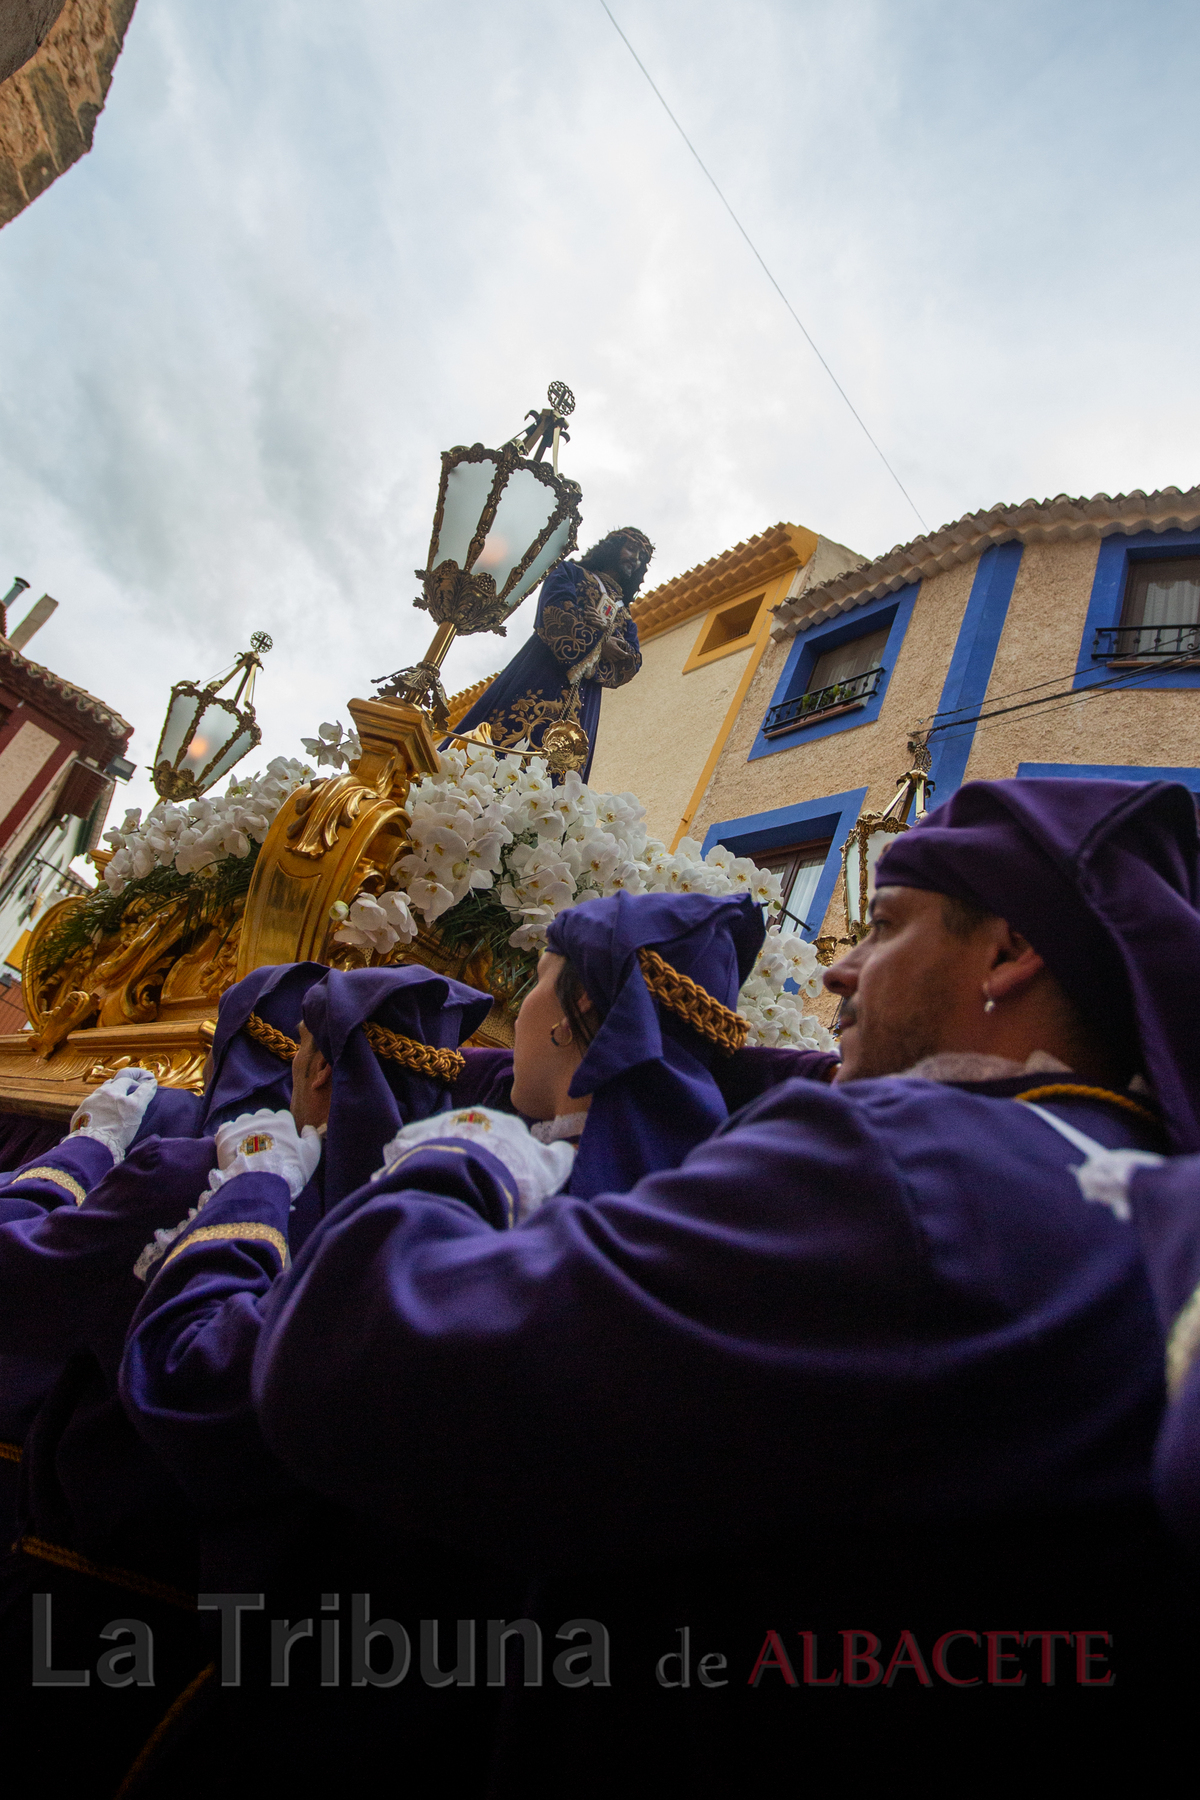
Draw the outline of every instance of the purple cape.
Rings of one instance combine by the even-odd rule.
[[[402,1125],[450,1107],[452,1084],[421,1074],[394,1059],[376,1055],[361,1027],[368,1020],[432,1048],[455,1049],[481,1025],[494,1004],[490,996],[416,964],[397,967],[325,972],[324,979],[304,996],[303,1018],[324,1058],[333,1065],[333,1089],[322,1171],[325,1211],[367,1181],[380,1166],[382,1148]]]
[[[722,1052],[652,997],[636,955],[641,947],[652,947],[678,972],[692,978],[719,1002],[732,1010],[765,936],[760,909],[746,896],[716,898],[698,894],[618,894],[563,910],[547,930],[547,949],[569,959],[604,1019],[571,1083],[571,1094],[594,1096],[567,1191],[585,1198],[602,1191],[621,1191],[652,1171],[673,1167],[728,1117],[727,1105],[712,1071]]]
[[[962,898],[1003,917],[1033,945],[1086,1020],[1111,1042],[1140,1045],[1143,1072],[1159,1103],[1174,1145],[1181,1151],[1200,1150],[1200,1049],[1193,1010],[1200,983],[1200,872],[1195,801],[1188,790],[1177,784],[1017,779],[969,783],[912,830],[895,838],[877,864],[877,884],[914,887]]]

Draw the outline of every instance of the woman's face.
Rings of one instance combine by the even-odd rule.
[[[568,1088],[582,1057],[583,1047],[575,1042],[554,989],[565,958],[547,951],[539,958],[537,983],[523,1001],[515,1023],[513,1105],[526,1116],[543,1122],[561,1113],[586,1109],[586,1101],[569,1096]]]

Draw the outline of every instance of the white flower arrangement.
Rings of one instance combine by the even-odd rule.
[[[645,832],[645,810],[634,794],[599,794],[571,772],[555,787],[544,760],[497,756],[485,747],[471,745],[442,753],[440,772],[413,784],[408,799],[410,848],[389,871],[397,887],[334,906],[335,941],[381,956],[415,937],[473,892],[493,892],[513,927],[507,941],[516,950],[540,951],[550,921],[566,906],[619,892],[748,893],[772,915],[781,911],[780,878],[718,844],[705,856],[697,842],[685,837],[674,852]],[[142,821],[140,809],[128,810],[122,826],[104,833],[114,852],[103,874],[113,895],[160,866],[191,874],[228,857],[244,858],[262,841],[287,797],[315,774],[311,765],[276,757],[262,775],[231,780],[225,795],[202,797],[183,806],[161,800]],[[750,1025],[749,1044],[830,1049],[835,1041],[802,1002],[820,992],[820,970],[811,944],[772,925],[738,1003]],[[300,740],[319,763],[341,768],[361,753],[357,736],[328,721],[317,738]]]
[[[312,768],[294,759],[275,758],[263,774],[247,778],[232,778],[225,795],[205,795],[184,805],[162,800],[142,820],[140,808],[128,810],[122,825],[103,834],[114,852],[104,871],[104,881],[114,895],[119,895],[129,882],[149,875],[157,867],[173,867],[181,874],[190,874],[228,857],[245,858],[250,852],[251,842],[262,843],[284,799],[313,775]]]
[[[306,752],[314,758],[318,767],[331,766],[339,770],[347,767],[361,755],[361,746],[359,738],[353,730],[344,729],[339,721],[321,723],[317,738],[302,738],[301,743]]]
[[[508,943],[517,950],[540,950],[550,921],[565,907],[617,892],[747,893],[774,914],[782,908],[780,877],[719,845],[704,856],[698,843],[685,837],[674,852],[646,834],[644,809],[634,794],[601,794],[587,787],[573,771],[556,787],[541,757],[522,762],[473,745],[442,753],[440,772],[415,783],[409,792],[410,849],[390,871],[398,887],[376,898],[361,894],[348,909],[339,907],[336,940],[385,954],[399,942],[412,942],[421,924],[430,926],[474,891],[492,891],[513,924]],[[740,1009],[751,1023],[748,1043],[829,1049],[833,1038],[801,1002],[820,990],[816,952],[805,940],[772,927],[740,998]]]

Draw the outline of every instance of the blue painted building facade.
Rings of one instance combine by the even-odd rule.
[[[693,836],[804,873],[803,930],[808,937],[841,931],[840,850],[859,812],[883,810],[909,762],[908,743],[914,729],[927,735],[938,804],[969,779],[1078,777],[1178,780],[1200,796],[1200,489],[1035,503],[976,514],[791,598],[777,611],[772,639],[696,815]]]

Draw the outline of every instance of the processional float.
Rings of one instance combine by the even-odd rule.
[[[559,447],[575,398],[556,381],[543,408],[501,449],[460,445],[444,453],[429,552],[416,607],[429,611],[437,630],[422,662],[375,681],[377,697],[348,701],[362,751],[343,773],[306,782],[286,798],[249,869],[236,858],[211,864],[187,881],[135,882],[125,904],[118,898],[97,927],[86,896],[72,896],[47,909],[30,935],[23,964],[23,999],[32,1030],[0,1036],[0,1110],[66,1120],[94,1086],[134,1063],[149,1068],[162,1085],[200,1090],[222,991],[260,966],[306,959],[342,967],[418,961],[496,993],[498,1004],[476,1041],[511,1044],[513,996],[496,977],[487,947],[450,952],[434,928],[384,954],[336,941],[339,921],[350,901],[394,886],[388,875],[407,845],[409,785],[440,767],[437,743],[450,729],[440,670],[454,637],[489,630],[504,636],[504,620],[578,543],[580,487],[558,472]],[[272,640],[257,632],[231,672],[207,683],[181,682],[173,689],[152,775],[160,797],[181,802],[200,796],[260,740],[251,702],[254,677]],[[566,718],[543,735],[550,768],[582,767],[589,747],[580,726]],[[240,676],[232,697],[221,691]]]

